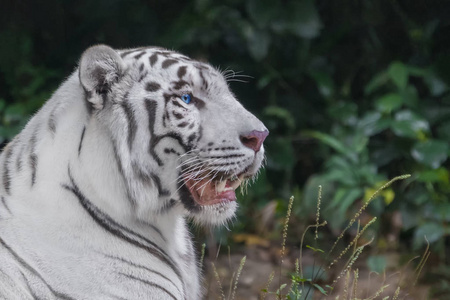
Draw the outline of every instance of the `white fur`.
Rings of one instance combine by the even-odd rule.
[[[186,227],[185,217],[190,216],[200,223],[220,224],[233,217],[237,204],[206,206],[197,211],[189,211],[181,200],[179,193],[179,166],[191,160],[201,162],[208,155],[222,155],[221,150],[206,150],[209,142],[235,147],[244,157],[232,167],[224,167],[222,171],[237,174],[245,169],[251,174],[256,173],[263,160],[263,149],[256,153],[242,145],[238,137],[252,130],[266,130],[263,124],[241,106],[234,98],[221,74],[208,65],[202,64],[205,68],[202,75],[208,77],[209,85],[205,88],[195,62],[173,52],[169,56],[181,59],[176,66],[162,68],[163,55],[154,66],[150,66],[149,57],[161,49],[149,48],[138,50],[122,59],[117,52],[106,46],[97,46],[87,50],[81,60],[79,69],[67,79],[3,152],[0,158],[0,190],[4,203],[0,204],[0,299],[168,299],[167,290],[177,299],[200,299],[202,290],[190,235]],[[206,103],[203,109],[188,104],[174,105],[173,98],[165,109],[163,95],[146,91],[146,83],[155,82],[161,86],[160,92],[172,90],[168,83],[178,79],[178,66],[186,66],[185,80],[193,83],[178,92],[191,93]],[[194,142],[189,153],[185,154],[183,147],[176,139],[167,137],[162,139],[154,150],[163,162],[162,167],[149,153],[150,139],[147,97],[158,103],[154,127],[155,136],[177,131],[184,143],[191,134],[202,128],[202,136]],[[122,230],[126,238],[121,238],[104,229],[80,204],[80,199],[73,193],[74,184],[90,203],[123,227],[130,229],[132,233]],[[125,239],[149,246],[145,239],[157,245],[168,255],[180,272],[180,278],[165,262]],[[174,119],[163,126],[162,117],[166,109],[185,113],[183,120],[193,125],[191,129],[178,127],[179,123]],[[130,123],[121,105],[126,96],[136,123],[131,151],[128,141]],[[169,193],[160,196],[154,180],[145,181],[137,175],[138,168],[144,178],[160,177],[162,188]],[[34,178],[32,163],[33,154],[37,159]],[[165,152],[170,147],[182,157]],[[132,57],[142,51],[146,52],[138,60]],[[176,202],[168,209],[164,209],[171,199]],[[97,68],[103,73],[99,75],[92,72]],[[84,135],[79,152],[82,131]],[[121,167],[116,163],[119,156]],[[142,63],[145,69],[138,70]],[[103,97],[106,88],[108,96]]]

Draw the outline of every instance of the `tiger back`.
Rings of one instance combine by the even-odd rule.
[[[255,177],[264,159],[263,141],[269,133],[264,125],[235,99],[223,74],[206,63],[198,62],[178,53],[155,47],[121,50],[99,45],[87,49],[81,57],[78,69],[67,79],[13,140],[5,148],[0,157],[0,299],[201,299],[200,275],[190,235],[185,224],[187,218],[204,225],[223,225],[234,216],[237,208],[235,190]]]

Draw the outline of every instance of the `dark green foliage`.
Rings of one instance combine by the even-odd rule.
[[[252,228],[254,215],[271,200],[288,199],[293,190],[303,194],[301,207],[295,212],[301,219],[315,214],[318,184],[323,184],[324,217],[336,229],[362,203],[368,190],[397,175],[410,173],[414,176],[372,203],[369,212],[378,217],[385,212],[401,211],[406,240],[418,248],[425,243],[424,235],[442,251],[449,233],[450,209],[449,155],[450,151],[450,51],[450,6],[443,1],[312,1],[229,0],[161,1],[116,0],[88,1],[2,1],[0,9],[0,137],[2,142],[14,136],[30,116],[73,69],[82,51],[92,44],[103,43],[116,47],[132,47],[146,45],[158,45],[178,50],[196,58],[209,61],[223,70],[230,69],[240,72],[235,78],[249,83],[230,82],[240,101],[266,123],[271,133],[267,141],[267,167],[242,202],[240,213],[251,217],[239,218],[235,227]],[[279,202],[281,212],[285,203]],[[396,198],[391,204],[394,189]]]

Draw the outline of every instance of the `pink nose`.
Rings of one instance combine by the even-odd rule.
[[[262,131],[258,131],[254,130],[249,133],[250,134],[242,135],[240,139],[243,145],[257,152],[259,151],[263,143],[267,136],[268,136],[269,132],[268,130]]]

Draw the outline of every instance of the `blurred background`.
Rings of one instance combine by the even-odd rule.
[[[230,81],[230,86],[242,103],[262,120],[271,132],[266,142],[267,164],[257,181],[249,187],[246,196],[239,195],[240,208],[237,218],[225,228],[207,229],[194,228],[199,249],[206,243],[206,260],[216,261],[218,274],[226,279],[234,269],[221,268],[220,259],[224,256],[225,264],[232,265],[233,252],[240,257],[247,254],[249,270],[243,268],[241,288],[253,295],[261,286],[253,287],[251,261],[256,262],[256,273],[266,282],[271,270],[279,267],[282,244],[286,245],[286,269],[293,270],[295,262],[288,257],[298,254],[301,237],[307,226],[316,222],[318,187],[322,186],[320,220],[329,224],[320,230],[318,243],[327,250],[351,218],[380,186],[397,175],[412,174],[410,178],[396,183],[381,192],[360,217],[361,228],[375,216],[379,219],[367,229],[359,243],[373,240],[360,259],[360,268],[382,273],[391,268],[396,270],[425,249],[428,240],[432,252],[422,273],[422,283],[431,299],[450,299],[450,183],[449,179],[450,131],[450,1],[372,0],[347,1],[303,0],[292,1],[258,0],[170,0],[166,1],[110,0],[48,0],[44,1],[0,0],[0,141],[3,145],[19,132],[29,118],[74,69],[83,50],[94,44],[102,43],[118,48],[156,45],[179,51],[191,57],[209,62],[222,70],[233,70],[242,82]],[[282,237],[290,195],[295,196],[285,244]],[[355,224],[342,238],[350,241],[356,234]],[[324,272],[321,277],[325,284],[331,275]],[[268,266],[268,274],[259,274],[264,266]],[[305,235],[305,244],[314,236]],[[281,275],[289,277],[289,270]]]

